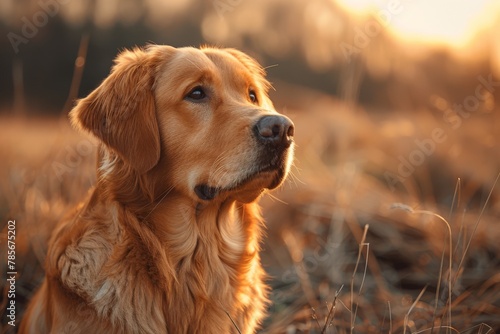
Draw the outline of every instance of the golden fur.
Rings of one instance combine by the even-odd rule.
[[[236,325],[242,333],[254,333],[264,316],[267,292],[259,256],[259,247],[263,226],[256,201],[263,191],[277,187],[286,176],[293,156],[293,124],[275,111],[267,95],[269,85],[260,66],[244,53],[231,49],[203,48],[175,48],[167,46],[151,46],[121,53],[111,73],[99,87],[76,105],[70,114],[73,125],[94,135],[100,142],[98,150],[97,183],[88,196],[53,232],[46,260],[46,280],[32,299],[18,333],[237,333]],[[276,124],[268,129],[255,130],[255,124],[266,115],[278,116],[286,125],[282,146],[271,147],[266,141],[280,131]]]

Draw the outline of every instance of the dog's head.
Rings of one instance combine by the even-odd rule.
[[[105,152],[101,156],[99,178],[112,178],[118,165],[125,166],[135,175],[144,175],[167,188],[171,188],[198,201],[211,201],[229,196],[244,202],[252,201],[265,189],[273,189],[280,185],[288,173],[293,157],[293,142],[294,126],[291,120],[275,111],[267,93],[270,86],[261,67],[251,58],[242,52],[232,49],[201,48],[175,48],[167,46],[150,46],[145,49],[126,51],[120,54],[111,73],[98,88],[78,103],[71,113],[73,123],[96,136],[104,145]]]

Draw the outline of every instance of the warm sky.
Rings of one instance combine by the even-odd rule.
[[[500,0],[494,0],[336,0],[345,8],[358,14],[375,13],[390,13],[389,8],[393,8],[390,20],[390,29],[396,36],[406,39],[441,44],[446,44],[453,47],[461,47],[467,44],[477,31],[493,25],[494,21],[500,19]]]

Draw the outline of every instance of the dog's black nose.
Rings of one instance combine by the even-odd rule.
[[[257,138],[262,143],[271,145],[276,146],[283,146],[288,147],[292,143],[294,132],[294,125],[292,121],[288,118],[284,116],[274,115],[264,116],[258,120],[254,127],[254,131]]]

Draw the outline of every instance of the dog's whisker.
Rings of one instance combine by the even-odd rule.
[[[172,186],[166,190],[163,195],[162,194],[159,200],[156,200],[156,204],[155,205],[146,215],[143,219],[143,223],[151,214],[161,203],[168,195],[174,188],[174,186]]]
[[[285,201],[270,193],[266,193],[266,195],[270,197],[273,200],[280,202],[280,203],[288,205],[289,203]]]

